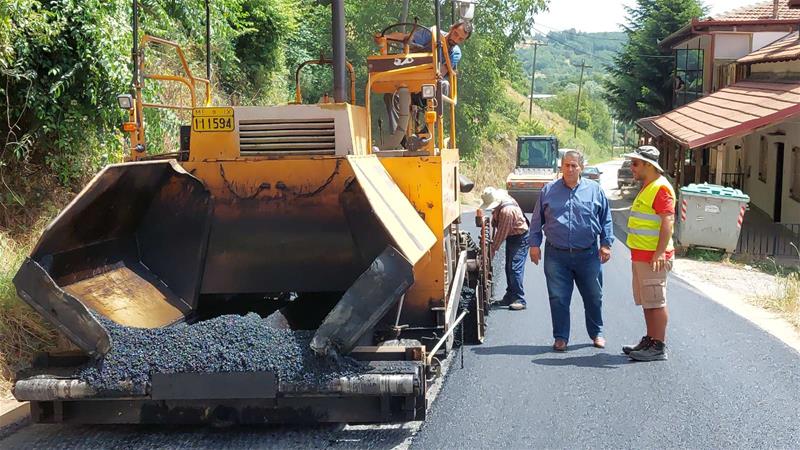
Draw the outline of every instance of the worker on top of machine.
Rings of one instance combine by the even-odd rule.
[[[412,150],[419,146],[409,142],[404,142],[408,120],[412,106],[424,109],[426,105],[424,100],[419,92],[410,93],[408,89],[402,88],[392,94],[385,94],[384,99],[389,120],[389,134],[385,141],[384,148],[388,149],[397,148],[401,146]],[[447,33],[440,33],[441,39],[446,41],[450,66],[455,70],[462,57],[460,45],[470,37],[472,32],[472,23],[461,20],[453,24]],[[429,28],[421,27],[414,31],[409,42],[411,52],[431,52],[432,39],[436,26]],[[402,41],[408,36],[402,32],[387,33],[386,38],[395,41]],[[448,73],[447,65],[443,55],[439,54],[440,72],[444,78]],[[445,79],[442,87],[444,95],[449,95],[449,84]],[[427,129],[422,129],[420,133],[427,134]],[[402,120],[401,116],[407,119]]]
[[[495,231],[492,241],[492,258],[504,241],[506,245],[506,251],[505,270],[507,285],[506,291],[500,304],[509,306],[510,310],[523,310],[527,308],[523,286],[524,272],[529,246],[528,236],[529,230],[529,223],[518,203],[506,191],[487,186],[482,195],[483,203],[481,209],[492,210],[492,224]]]

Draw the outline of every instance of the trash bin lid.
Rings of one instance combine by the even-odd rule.
[[[741,191],[741,190],[714,184],[702,183],[704,184],[691,184],[688,186],[681,188],[681,193],[684,194],[717,197],[734,200],[749,202],[751,197]]]

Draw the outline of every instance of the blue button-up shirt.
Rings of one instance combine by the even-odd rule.
[[[425,48],[429,51],[432,44],[432,31],[426,28],[419,28],[414,34],[411,39],[411,43],[416,46]],[[462,56],[461,50],[458,45],[453,45],[449,47],[449,56],[451,65],[453,69],[457,69],[457,66]],[[440,51],[439,58],[443,57]],[[440,62],[444,65],[444,60]],[[442,37],[444,39],[443,34]]]
[[[595,246],[599,239],[602,246],[611,246],[614,242],[612,218],[608,200],[599,184],[592,180],[581,178],[579,184],[573,189],[568,188],[562,178],[545,185],[533,212],[530,228],[530,246],[540,247],[543,240],[543,231],[549,243],[556,247],[564,249],[583,249]]]

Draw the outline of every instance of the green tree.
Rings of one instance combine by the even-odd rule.
[[[673,61],[670,49],[661,49],[657,43],[687,24],[692,18],[702,16],[705,9],[699,0],[637,0],[635,6],[628,8],[628,25],[624,27],[629,40],[614,60],[614,64],[609,68],[610,76],[605,83],[607,100],[618,118],[627,121],[633,121],[642,117],[660,114],[669,111],[671,107]]]
[[[577,124],[578,128],[589,132],[598,143],[605,144],[610,143],[611,133],[611,116],[609,110],[600,93],[601,89],[596,83],[590,82],[585,84],[582,92],[580,106],[578,113]],[[570,123],[575,124],[575,114],[577,103],[577,85],[573,84],[559,90],[558,94],[544,103],[545,108],[567,119]]]
[[[79,179],[107,163],[118,160],[122,155],[120,124],[125,116],[116,106],[116,95],[130,90],[131,0],[0,0],[0,165],[0,172],[17,164],[44,164],[66,184]],[[295,0],[218,0],[212,2],[212,44],[215,78],[220,97],[242,103],[262,103],[285,99],[286,87],[281,83],[285,69],[283,50],[286,36],[296,28]],[[141,0],[141,32],[175,41],[183,46],[195,74],[204,75],[202,62],[205,57],[203,0]],[[148,110],[147,114],[150,149],[157,151],[171,150],[162,137],[168,134],[175,140],[179,119],[174,113]],[[148,51],[148,61],[159,71],[169,71],[170,67],[160,64],[157,50]],[[148,83],[148,95],[157,95],[165,91],[155,83]]]

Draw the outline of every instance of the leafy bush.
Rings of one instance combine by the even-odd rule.
[[[0,0],[0,97],[7,103],[0,108],[1,164],[7,166],[24,162],[45,163],[66,184],[78,180],[107,163],[121,160],[123,154],[119,127],[125,116],[116,106],[116,95],[130,90],[131,4],[130,0]],[[221,88],[221,97],[243,103],[263,103],[285,99],[283,46],[286,36],[297,28],[294,0],[222,0],[212,2],[213,54],[215,79]],[[141,2],[141,32],[171,39],[183,45],[196,75],[204,76],[202,61],[205,57],[203,1],[145,0]],[[175,114],[149,114],[148,135],[157,150],[162,150],[165,141],[177,140]],[[156,65],[160,72],[171,68]]]

